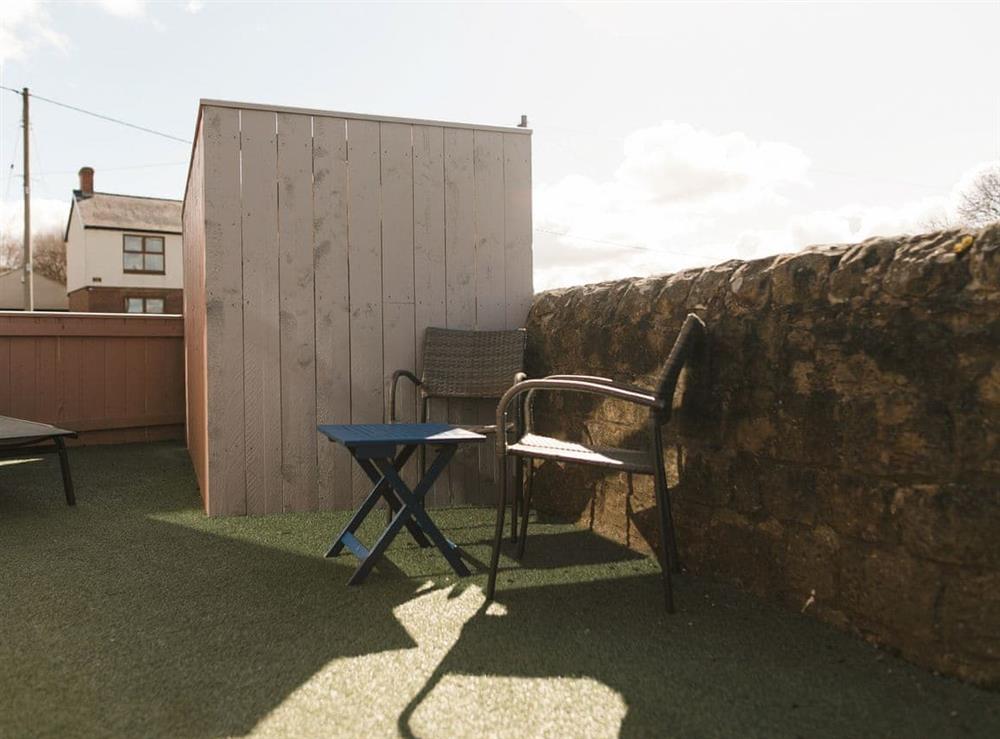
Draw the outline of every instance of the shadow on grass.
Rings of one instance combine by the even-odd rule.
[[[362,589],[344,587],[353,565],[349,558],[327,561],[321,556],[337,522],[319,513],[307,532],[287,518],[208,520],[200,512],[184,449],[169,445],[151,445],[143,449],[116,447],[72,451],[79,501],[77,508],[67,508],[51,464],[34,464],[0,470],[0,694],[5,695],[0,720],[0,736],[47,735],[214,736],[243,734],[332,659],[412,647],[414,643],[392,613],[395,606],[413,596],[414,582],[388,574]]]
[[[361,588],[345,587],[355,562],[321,556],[349,514],[311,513],[258,518],[206,519],[202,513],[185,451],[172,444],[73,450],[79,506],[65,506],[53,460],[0,470],[0,736],[48,735],[207,736],[246,734],[333,660],[420,648],[393,613],[431,580],[437,587],[456,582],[439,553],[398,542],[389,550],[390,561]],[[514,735],[531,704],[511,704],[484,718],[483,708],[492,678],[542,679],[530,686],[544,691],[547,679],[584,678],[616,692],[626,709],[620,732],[626,736],[901,736],[1000,735],[1000,696],[930,675],[813,621],[698,579],[678,577],[676,616],[664,614],[658,565],[592,533],[568,526],[532,525],[523,567],[505,557],[497,594],[502,616],[480,611],[460,629],[430,637],[449,642],[442,661],[427,666],[428,680],[397,718],[399,732],[418,735],[421,706],[432,707],[444,680],[453,676],[484,678],[461,697],[471,702],[442,733],[468,733],[478,719]],[[437,510],[435,519],[476,561],[488,561],[492,510]],[[382,691],[396,688],[395,660],[375,661],[377,673],[356,676]],[[485,584],[484,571],[448,590],[451,599]],[[316,712],[338,711],[335,695],[322,694]],[[582,717],[601,706],[571,705]],[[381,706],[384,697],[373,691],[370,705]]]
[[[498,594],[499,615],[484,607],[464,627],[459,640],[399,718],[398,730],[404,737],[425,736],[426,721],[413,721],[423,705],[429,712],[455,693],[446,689],[437,701],[433,695],[449,677],[542,679],[530,687],[540,701],[559,686],[544,679],[585,678],[616,691],[627,708],[620,730],[620,736],[816,736],[997,736],[1000,729],[1000,696],[931,674],[883,654],[849,636],[716,585],[680,578],[678,613],[670,617],[662,611],[661,582],[655,571],[639,575],[577,583],[530,582],[531,573],[509,573],[504,590]],[[530,699],[502,710],[490,721],[497,735],[530,735],[523,722],[532,710]],[[579,713],[581,726],[594,726],[602,707],[578,703],[567,709]],[[472,695],[456,712],[469,711],[482,702],[481,696]]]

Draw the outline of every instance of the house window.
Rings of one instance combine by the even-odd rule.
[[[150,236],[130,235],[126,234],[123,238],[123,265],[125,273],[142,273],[165,274],[164,249],[164,238],[160,236]]]
[[[130,313],[139,313],[160,314],[164,313],[165,305],[164,298],[125,297],[125,312]]]

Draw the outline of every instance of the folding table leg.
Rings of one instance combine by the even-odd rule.
[[[61,472],[64,486],[64,491],[67,503],[71,506],[75,505],[75,495],[65,443],[62,437],[55,437],[54,439],[60,461]]]
[[[337,537],[325,556],[326,558],[338,556],[345,546],[344,535],[353,535],[378,501],[385,495],[385,488],[389,486],[389,481],[384,478],[374,479],[375,485],[352,518]],[[415,447],[407,446],[401,451],[392,464],[402,467],[412,454]],[[365,465],[361,463],[369,460],[361,460],[355,457],[355,459],[364,470]]]
[[[387,523],[391,523],[394,515],[403,506],[393,492],[391,479],[388,486],[382,486],[381,491],[387,502],[389,514]],[[407,518],[404,523],[412,537],[421,548],[431,547],[431,543],[426,537],[420,527],[412,520]],[[359,464],[373,482],[377,483],[386,478],[378,470],[375,464],[369,459],[357,459]],[[393,467],[398,471],[403,466],[393,463]]]
[[[431,467],[412,492],[395,469],[382,460],[375,460],[375,464],[389,481],[394,491],[404,503],[397,516],[412,516],[431,539],[455,571],[459,576],[468,576],[470,572],[461,559],[454,544],[447,539],[429,517],[423,505],[424,498],[438,476],[444,469],[455,453],[457,446],[451,445],[441,448]]]

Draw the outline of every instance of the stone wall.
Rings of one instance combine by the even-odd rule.
[[[724,579],[898,651],[911,661],[982,684],[1000,686],[1000,224],[984,231],[952,231],[824,247],[748,262],[736,261],[659,277],[623,280],[538,294],[528,322],[531,374],[596,373],[651,386],[686,313],[697,312],[709,328],[708,352],[683,378],[667,443],[679,544],[684,565],[693,574]],[[599,532],[643,551],[657,541],[650,478],[636,478],[631,490],[624,476],[545,463],[536,474],[535,503],[540,511],[577,517]],[[580,439],[585,427],[597,442],[620,446],[645,443],[644,414],[618,402],[555,394],[540,398],[535,411],[540,432]]]

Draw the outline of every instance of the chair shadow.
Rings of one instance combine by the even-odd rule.
[[[414,715],[446,677],[523,678],[589,678],[617,693],[627,708],[619,736],[947,736],[994,732],[1000,728],[1000,696],[931,675],[891,657],[887,664],[869,646],[815,622],[716,585],[680,578],[678,613],[668,616],[662,609],[661,581],[654,573],[614,579],[507,589],[497,593],[505,613],[490,616],[485,605],[464,627],[459,640],[398,718],[397,729],[405,737],[421,735],[413,725]],[[495,720],[505,722],[503,735],[518,734],[517,723],[529,707],[521,705]],[[954,721],[957,705],[962,704],[962,726]],[[576,710],[575,697],[567,693],[568,710]]]
[[[151,736],[160,733],[197,737],[245,734],[330,660],[416,646],[393,614],[394,607],[413,597],[414,581],[388,576],[360,588],[345,587],[354,559],[325,560],[322,554],[336,527],[325,518],[206,519],[200,509],[185,450],[174,445],[149,445],[147,449],[104,447],[71,451],[79,504],[70,509],[62,498],[57,466],[35,464],[0,470],[0,572],[2,576],[0,656],[0,692],[12,700],[0,714],[0,735],[50,734]]]

